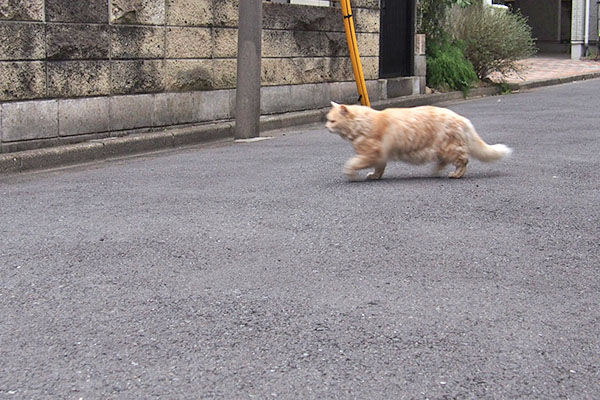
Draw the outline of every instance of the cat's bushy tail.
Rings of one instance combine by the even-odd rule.
[[[469,154],[480,161],[489,162],[497,161],[512,154],[512,149],[503,144],[499,144],[489,145],[482,140],[475,130],[472,124],[468,123],[465,130],[468,138],[468,144]]]

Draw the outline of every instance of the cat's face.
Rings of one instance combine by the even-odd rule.
[[[327,119],[326,128],[332,133],[341,133],[342,126],[345,119],[347,115],[348,111],[347,107],[343,105],[340,105],[334,102],[331,102],[332,107],[327,115]]]

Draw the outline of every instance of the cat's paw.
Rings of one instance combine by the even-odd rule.
[[[464,175],[464,171],[463,173],[457,172],[456,171],[448,174],[448,178],[455,179],[459,179]]]
[[[381,175],[374,172],[371,172],[367,174],[366,179],[369,180],[377,180],[381,179]]]

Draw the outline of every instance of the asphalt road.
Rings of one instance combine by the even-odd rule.
[[[382,181],[348,183],[340,170],[352,152],[348,143],[318,127],[278,132],[275,139],[247,144],[218,144],[59,170],[0,177],[0,399],[269,399],[600,399],[600,133],[599,129],[600,79],[450,105],[452,109],[470,118],[487,143],[504,143],[514,148],[513,157],[495,164],[472,162],[463,180],[430,177],[431,167],[390,164]]]

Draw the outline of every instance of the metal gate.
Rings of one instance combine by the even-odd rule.
[[[415,0],[381,0],[380,41],[379,76],[382,78],[388,78],[413,75],[414,42],[415,24]]]

